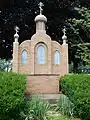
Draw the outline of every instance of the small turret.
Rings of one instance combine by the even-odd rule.
[[[13,49],[13,58],[12,71],[18,73],[19,71],[19,42],[18,41],[19,37],[18,33],[20,29],[18,29],[20,28],[16,26],[14,29],[16,32],[14,35]]]

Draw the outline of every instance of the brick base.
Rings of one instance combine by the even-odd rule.
[[[29,92],[37,94],[38,93],[59,93],[59,81],[60,75],[31,75],[33,76],[28,76],[27,81],[27,92],[28,92],[31,93]]]

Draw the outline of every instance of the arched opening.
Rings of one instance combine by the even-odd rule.
[[[27,62],[27,51],[25,50],[23,50],[21,56],[21,62],[22,64],[26,64]]]
[[[59,65],[60,63],[60,53],[57,49],[54,54],[54,64]]]

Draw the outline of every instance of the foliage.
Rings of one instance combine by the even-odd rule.
[[[14,73],[0,72],[0,119],[3,120],[17,120],[17,118],[19,115],[20,110],[23,106],[24,99],[24,95],[26,87],[26,83],[25,78],[27,78],[23,75],[19,75]]]
[[[63,95],[61,95],[59,101],[58,99],[57,108],[58,112],[59,111],[64,115],[70,116],[71,118],[73,116],[73,112],[74,106],[72,102],[71,102],[67,96]]]
[[[0,71],[5,71],[10,72],[12,68],[12,65],[11,60],[1,59],[0,60]]]
[[[84,7],[80,8],[75,8],[78,12],[80,16],[80,19],[76,19],[78,18],[74,19],[76,18],[72,19],[72,23],[73,22],[75,27],[80,26],[80,27],[86,34],[86,36],[90,37],[89,35],[90,29],[90,10]],[[76,30],[80,32],[78,29]]]
[[[90,10],[84,7],[79,8],[81,7],[74,7],[74,9],[76,12],[77,16],[73,18],[68,19],[68,23],[67,23],[70,28],[70,38],[71,36],[74,40],[76,37],[77,40],[71,42],[77,44],[78,43],[82,43],[89,42],[90,36],[89,34],[90,30]]]
[[[70,43],[69,41],[70,47],[70,61],[72,61],[73,62],[75,67],[74,66],[74,71],[77,72],[78,65],[79,65],[81,61],[84,66],[87,65],[89,65],[90,63],[90,56],[89,52],[90,46],[89,39],[90,41],[90,34],[89,36],[90,30],[90,10],[84,7],[80,8],[81,7],[76,7],[73,9],[75,9],[77,16],[73,18],[68,19],[67,25],[69,28],[69,37]]]
[[[63,93],[69,97],[70,101],[74,104],[75,108],[74,110],[74,114],[81,118],[83,119],[81,120],[89,120],[90,118],[90,75],[84,74],[74,74],[76,75],[72,74],[74,75],[68,75],[63,77],[62,76],[60,81],[61,85],[61,89]]]
[[[81,59],[85,66],[88,65],[90,65],[90,52],[89,54],[90,50],[89,48],[90,46],[89,44],[89,47],[83,44],[80,45],[78,45],[79,48],[76,53],[76,57],[79,57]]]
[[[46,119],[47,111],[48,111],[50,106],[49,107],[49,103],[44,101],[37,96],[32,96],[28,102],[27,100],[28,112],[26,114],[24,113],[21,114],[24,119],[25,117],[25,120],[46,120],[47,118]]]

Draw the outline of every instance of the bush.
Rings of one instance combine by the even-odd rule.
[[[56,110],[60,111],[63,115],[66,115],[72,117],[73,116],[73,112],[74,106],[72,102],[71,102],[67,96],[63,95],[61,95],[58,101]]]
[[[44,101],[37,96],[32,96],[34,97],[31,97],[29,101],[27,103],[28,111],[26,115],[23,113],[22,114],[22,115],[25,120],[46,120],[47,112],[50,107],[48,102]]]
[[[72,101],[72,104],[73,102],[75,107],[74,111],[74,114],[81,118],[83,119],[81,120],[89,120],[90,118],[90,75],[82,74],[76,74],[74,75],[66,75],[68,76],[61,77],[60,81],[61,85],[61,89],[63,93],[69,97],[70,101]]]
[[[14,73],[0,72],[0,120],[10,120],[14,119],[12,120],[16,119],[17,120],[17,118],[19,114],[21,108],[24,102],[24,95],[26,87],[26,79],[25,81],[26,77],[23,75],[19,75]]]

